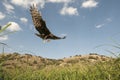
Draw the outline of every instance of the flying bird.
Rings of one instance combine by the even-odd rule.
[[[32,18],[33,23],[35,27],[35,29],[40,33],[35,33],[35,35],[36,35],[44,40],[52,40],[65,39],[66,37],[67,36],[61,37],[59,37],[51,33],[49,29],[47,28],[46,23],[43,19],[37,8],[37,6],[36,8],[33,4],[33,6],[30,6],[30,11]]]

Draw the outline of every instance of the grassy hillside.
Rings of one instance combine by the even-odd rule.
[[[112,58],[101,55],[95,54],[84,55],[80,55],[72,56],[68,58],[58,59],[53,59],[43,58],[39,56],[35,56],[28,54],[21,55],[17,53],[12,53],[14,54],[0,54],[0,79],[7,80],[119,80],[120,78],[120,59],[118,58]]]

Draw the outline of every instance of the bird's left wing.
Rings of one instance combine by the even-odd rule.
[[[30,7],[30,10],[33,22],[36,29],[40,34],[44,34],[47,35],[51,33],[47,27],[45,22],[42,18],[42,17],[37,8],[36,8],[34,5]]]

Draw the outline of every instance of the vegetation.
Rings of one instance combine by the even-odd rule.
[[[0,30],[0,33],[4,32],[11,24],[12,23],[8,23],[7,25]],[[2,35],[1,34],[1,36],[2,36]]]
[[[10,23],[9,23],[3,27],[0,26],[0,37],[4,37],[3,36],[11,33],[13,32],[10,32],[4,33],[7,28],[12,24]],[[3,50],[2,52],[4,55],[4,46],[9,46],[7,44],[0,42],[0,46],[1,44],[3,46]]]
[[[12,53],[14,54],[9,54],[3,55],[5,56],[0,55],[0,79],[9,80],[119,80],[120,78],[120,58],[111,58],[95,54],[92,54],[84,56],[74,56],[69,58],[56,60],[54,59],[49,59],[36,56],[28,55],[30,54],[21,55],[17,53]],[[103,60],[102,59],[103,57],[107,59]],[[94,58],[95,55],[98,58]],[[93,61],[90,60],[92,59]],[[92,56],[94,57],[91,57]]]

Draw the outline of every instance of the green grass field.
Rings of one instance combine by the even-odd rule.
[[[109,61],[93,63],[85,62],[80,62],[67,66],[48,65],[41,69],[34,69],[30,67],[26,66],[27,67],[20,68],[16,66],[16,67],[12,69],[8,69],[4,68],[3,67],[1,62],[0,71],[0,78],[1,78],[0,80],[29,80],[120,80],[120,59],[118,58],[116,59],[112,59]]]

